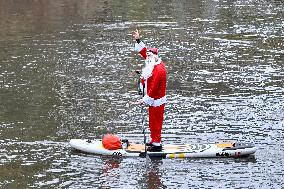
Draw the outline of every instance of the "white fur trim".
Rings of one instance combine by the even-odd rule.
[[[150,106],[152,106],[154,102],[154,98],[152,98],[147,95],[146,94],[143,98],[143,100],[145,103],[146,104]]]
[[[166,103],[167,99],[166,101],[166,96],[163,97],[155,100],[155,99],[150,97],[147,95],[146,94],[143,98],[143,100],[147,105],[155,107],[161,106],[161,105]]]
[[[152,145],[157,146],[161,146],[161,143],[153,142]]]
[[[166,96],[163,97],[155,100],[154,101],[153,106],[156,107],[161,106],[161,105],[166,103]]]
[[[145,45],[141,40],[140,43],[137,43],[136,41],[134,50],[138,52],[140,52],[145,46]]]

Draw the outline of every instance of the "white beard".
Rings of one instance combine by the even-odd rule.
[[[152,76],[152,72],[154,68],[155,64],[156,60],[155,62],[155,57],[147,57],[145,61],[145,66],[142,70],[142,72],[141,76],[143,79],[147,79]]]

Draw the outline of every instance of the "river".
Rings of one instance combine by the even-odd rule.
[[[284,64],[284,3],[280,0],[182,0],[178,1],[164,0],[132,0],[59,0],[55,1],[35,0],[24,0],[18,1],[0,0],[0,171],[0,188],[157,188],[267,188],[279,189],[283,188],[284,166],[283,136],[284,118]],[[238,159],[231,158],[219,159],[157,159],[147,160],[143,158],[113,158],[75,152],[68,146],[68,141],[73,138],[101,139],[106,133],[113,133],[134,142],[143,143],[140,108],[133,104],[139,97],[136,90],[136,77],[134,71],[143,67],[143,60],[133,51],[134,41],[130,32],[139,29],[146,45],[159,48],[160,56],[167,65],[167,100],[163,130],[163,144],[202,143],[224,141],[254,142],[258,149],[254,156]]]

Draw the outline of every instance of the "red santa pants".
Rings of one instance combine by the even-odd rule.
[[[164,113],[165,104],[162,105],[157,107],[150,106],[149,109],[149,124],[150,132],[151,142],[160,143],[161,143],[161,134],[163,121]]]

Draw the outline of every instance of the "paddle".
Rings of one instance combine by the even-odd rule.
[[[132,104],[138,105],[141,105],[141,118],[142,130],[144,137],[144,146],[145,152],[143,155],[141,152],[141,157],[147,157],[147,153],[146,142],[146,134],[145,129],[146,131],[145,124],[145,119],[143,111],[144,110],[143,107],[145,105],[141,104],[140,104],[136,102]]]
[[[143,112],[143,106],[145,105],[141,104],[141,112],[142,120],[142,124],[144,139],[144,148],[145,152],[142,157],[145,157],[146,159],[146,165],[148,166],[150,161],[151,161],[150,157],[147,152],[146,140],[146,136],[145,129],[146,131],[145,124],[145,118]]]
[[[143,108],[143,106],[145,105],[141,104],[141,114],[142,118],[141,116],[142,129],[144,137],[144,144],[145,154],[142,156],[147,157],[148,153],[147,155],[146,139],[146,135],[145,120]],[[138,92],[143,98],[145,94],[145,85],[143,85],[143,87],[142,92],[139,87],[140,83],[140,76],[141,72],[137,70],[136,69],[136,74],[139,76],[137,84],[138,84]]]
[[[145,157],[147,157],[146,141],[146,136],[145,129],[146,131],[145,125],[143,109],[143,104],[141,104],[141,113],[142,119],[141,117],[142,123],[142,129],[144,137],[144,145],[145,153]]]

